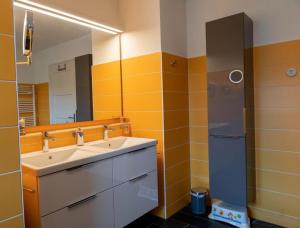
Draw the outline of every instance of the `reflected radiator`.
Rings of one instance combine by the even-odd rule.
[[[35,97],[35,90],[34,85],[30,84],[18,84],[18,104],[19,118],[25,120],[25,126],[27,127],[32,126],[36,126],[36,116]]]

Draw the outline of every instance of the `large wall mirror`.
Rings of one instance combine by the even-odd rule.
[[[18,96],[19,118],[25,123],[26,127],[32,127],[53,124],[58,124],[82,121],[98,120],[118,117],[122,116],[120,56],[120,48],[119,35],[114,35],[95,30],[45,15],[33,12],[33,25],[34,23],[32,62],[30,65],[17,65]],[[16,55],[17,61],[24,61],[22,48],[23,25],[25,10],[15,6],[14,10],[15,20],[16,44]]]

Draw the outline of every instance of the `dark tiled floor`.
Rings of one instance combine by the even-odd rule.
[[[223,223],[215,221],[208,219],[207,215],[193,215],[191,211],[190,207],[187,207],[182,210],[166,220],[157,217],[150,214],[148,214],[140,218],[126,227],[127,228],[233,228],[233,226]],[[255,220],[251,221],[251,227],[256,228],[280,228],[280,226],[270,224]]]

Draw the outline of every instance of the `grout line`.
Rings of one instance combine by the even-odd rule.
[[[4,36],[14,38],[15,36],[11,34],[1,33],[0,32],[0,36]]]
[[[184,125],[186,126],[174,127],[176,128],[171,128],[164,130],[167,132],[181,129],[185,129],[185,128],[189,129],[189,125]]]
[[[200,128],[198,127],[202,128],[206,128],[209,126],[207,125],[189,125],[190,128]]]
[[[194,108],[196,109],[191,108],[188,110],[194,112],[198,111],[205,112],[203,111],[207,112],[209,110],[206,108]]]
[[[197,159],[191,158],[191,161],[196,161],[208,164],[210,162],[207,160]]]
[[[297,195],[288,193],[280,192],[264,188],[262,188],[256,187],[256,190],[263,191],[263,192],[267,192],[281,195],[291,197],[300,199],[300,195]]]
[[[175,146],[169,147],[165,149],[166,151],[174,149],[187,145],[189,145],[189,142],[184,143],[180,144],[179,144]]]
[[[187,95],[190,93],[178,90],[165,90],[162,92],[166,93],[179,94],[183,94]]]
[[[143,113],[154,112],[164,112],[161,110],[126,110],[126,113],[132,113],[139,112]],[[102,111],[97,111],[100,112]]]
[[[18,125],[3,125],[1,126],[0,124],[0,129],[9,129],[18,127]]]
[[[208,128],[208,125],[189,125],[190,128]]]
[[[205,176],[195,175],[190,176],[198,179],[204,179],[208,181],[209,181],[209,175]]]
[[[202,142],[190,141],[190,144],[194,144],[203,145],[208,145],[208,142]]]
[[[286,217],[292,219],[299,220],[300,222],[300,217],[293,216],[285,214],[275,211],[263,208],[256,207],[251,205],[248,206],[251,208],[252,208],[266,212],[273,214],[273,215]]]
[[[185,177],[183,178],[182,178],[173,183],[168,185],[166,189],[167,189],[171,188],[175,185],[186,180],[190,180],[190,177]]]
[[[190,183],[190,188],[192,188],[192,173],[191,160],[192,156],[191,151],[191,145],[190,147],[191,141],[190,142],[191,135],[190,131],[191,125],[191,109],[192,111],[191,104],[191,99],[190,94],[192,91],[191,86],[191,82],[190,82],[192,74],[191,75],[189,68],[190,70],[190,62],[188,58],[187,59],[187,66],[188,70],[187,74],[188,90],[188,110],[189,128],[188,134],[189,136],[189,161],[190,165],[189,169]]]
[[[160,56],[160,70],[161,88],[161,97],[162,101],[161,105],[162,119],[162,145],[163,145],[162,149],[163,167],[163,187],[164,203],[163,207],[164,213],[164,218],[167,218],[167,211],[166,207],[167,201],[167,196],[166,187],[167,189],[166,182],[166,166],[165,143],[165,128],[164,109],[164,85],[163,58],[163,54],[161,51]]]
[[[155,91],[145,92],[124,92],[124,95],[132,95],[130,96],[137,95],[148,95],[152,94],[150,95],[157,94],[163,94],[163,92],[158,90],[153,90]]]
[[[271,107],[254,107],[254,110],[267,110],[271,109],[274,110],[272,109],[278,110],[282,110],[286,111],[287,110],[300,111],[300,108],[298,107],[279,107],[275,106],[273,107],[269,106]]]
[[[16,80],[0,80],[0,83],[16,83]]]
[[[158,76],[158,73],[160,76],[162,72],[158,71],[154,71],[152,72],[144,73],[140,73],[123,75],[125,78],[139,77],[146,76]]]
[[[19,213],[21,214],[18,214],[14,216],[10,217],[0,221],[0,224],[14,219],[18,217],[23,216],[23,213]]]
[[[164,112],[161,110],[136,110],[132,109],[130,110],[131,109],[127,110],[126,109],[125,114],[129,113],[144,112]]]
[[[4,173],[0,173],[0,177],[3,176],[4,176],[16,173],[20,172],[20,169],[13,171]]]
[[[268,83],[260,85],[254,84],[254,91],[259,90],[261,90],[267,88],[283,88],[296,87],[300,87],[300,84],[299,83],[291,84],[266,84]]]
[[[185,160],[184,160],[170,166],[165,169],[165,170],[169,170],[175,167],[183,164],[189,162],[189,159]]]
[[[183,109],[165,109],[165,112],[174,112],[183,111],[187,112],[190,110],[187,108]]]
[[[190,195],[190,191],[189,193],[187,193],[178,198],[176,199],[178,200],[173,201],[170,205],[166,205],[166,208],[172,206],[185,197]]]
[[[190,91],[189,94],[194,95],[206,94],[207,92],[207,90],[199,90],[197,91]]]
[[[281,150],[272,149],[270,148],[266,148],[256,147],[255,149],[257,153],[257,150],[261,150],[260,151],[262,150],[270,152],[278,152],[287,153],[300,154],[300,152],[296,151]],[[261,151],[260,153],[262,153]]]
[[[266,172],[267,172],[280,174],[294,176],[300,176],[300,173],[298,173],[286,172],[277,170],[269,169],[260,168],[256,168],[254,169],[259,171]]]
[[[262,131],[278,131],[293,132],[300,132],[300,129],[286,129],[272,128],[255,128],[255,130]]]
[[[142,131],[146,131],[155,132],[159,132],[157,133],[162,132],[164,133],[164,130],[160,130],[148,129],[134,129],[133,132]]]

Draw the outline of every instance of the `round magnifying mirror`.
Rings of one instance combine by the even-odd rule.
[[[243,72],[240,70],[236,70],[238,69],[231,71],[229,75],[229,78],[230,82],[235,83],[233,84],[238,84],[243,81],[244,75],[243,77]]]

